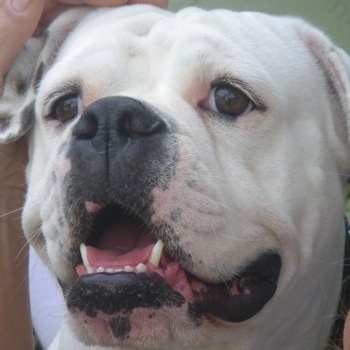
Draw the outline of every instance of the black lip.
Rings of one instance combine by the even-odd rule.
[[[147,274],[143,273],[138,274],[134,273],[119,272],[114,274],[102,273],[92,274],[79,277],[74,285],[66,295],[67,307],[72,313],[77,309],[84,312],[90,317],[96,317],[98,310],[108,315],[120,312],[128,312],[138,307],[158,309],[162,307],[180,307],[185,301],[184,297],[179,293],[175,291],[155,272]]]
[[[161,276],[154,272],[140,274],[121,272],[112,274],[104,273],[90,274],[79,277],[73,285],[64,288],[67,306],[72,313],[79,309],[90,317],[96,317],[99,311],[107,315],[111,315],[118,312],[131,312],[134,308],[143,307],[157,309],[164,307],[181,307],[184,303],[188,303],[188,314],[199,323],[204,315],[210,315],[222,320],[235,323],[245,321],[257,314],[273,296],[277,288],[277,284],[281,266],[281,259],[279,254],[272,252],[268,252],[261,255],[251,263],[237,276],[225,283],[213,284],[207,284],[207,290],[200,293],[195,293],[193,301],[188,301],[178,292],[171,288]],[[230,291],[233,285],[237,285],[243,281],[249,290],[250,294],[232,294]],[[187,278],[196,278],[189,274]]]
[[[273,296],[277,288],[278,279],[281,267],[281,259],[280,254],[269,252],[261,255],[244,269],[237,278],[223,284],[208,284],[208,292],[198,296],[197,300],[194,304],[194,310],[199,314],[210,314],[225,321],[236,323],[245,321],[257,314]],[[239,284],[242,280],[250,290],[250,294],[244,294],[232,295],[229,288],[238,281]]]

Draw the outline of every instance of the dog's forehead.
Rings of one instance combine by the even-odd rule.
[[[281,96],[286,95],[289,88],[298,85],[302,77],[305,82],[308,76],[317,74],[305,62],[311,58],[293,26],[293,21],[257,13],[243,12],[234,12],[222,10],[206,11],[196,8],[188,8],[175,14],[148,6],[129,7],[110,11],[100,10],[87,17],[68,37],[57,54],[55,61],[45,79],[45,89],[48,93],[68,81],[74,81],[83,88],[87,104],[102,96],[121,93],[134,97],[146,97],[144,92],[154,95],[155,90],[171,87],[172,91],[182,95],[194,90],[199,86],[207,86],[218,77],[227,76],[243,81],[261,91],[262,99],[271,100],[277,93]],[[287,84],[278,83],[289,80]]]
[[[241,59],[256,55],[258,50],[260,59],[271,60],[271,51],[283,53],[288,47],[285,41],[293,34],[288,26],[288,22],[280,23],[271,16],[254,13],[241,13],[222,10],[212,11],[206,11],[196,8],[185,9],[175,14],[153,8],[146,7],[147,11],[139,12],[132,8],[128,11],[116,9],[115,11],[99,11],[86,19],[81,24],[67,39],[58,56],[59,61],[63,56],[70,58],[75,57],[79,60],[90,54],[104,54],[108,51],[120,56],[126,55],[133,56],[141,55],[148,56],[152,52],[164,55],[174,50],[185,55],[188,51],[190,55],[192,45],[205,47],[206,53],[215,52],[225,52],[229,50],[231,54],[237,56],[241,55]],[[285,32],[281,39],[280,31]]]

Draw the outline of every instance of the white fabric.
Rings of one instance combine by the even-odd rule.
[[[29,277],[30,281],[30,299],[33,325],[37,335],[44,349],[47,349],[49,345],[53,340],[60,328],[62,319],[62,315],[64,311],[64,303],[60,288],[32,247],[31,246],[30,251]]]

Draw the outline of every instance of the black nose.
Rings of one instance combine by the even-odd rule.
[[[128,97],[107,97],[96,101],[86,108],[73,128],[67,156],[71,161],[71,170],[66,174],[64,183],[66,187],[67,202],[76,204],[76,197],[84,201],[93,201],[97,203],[113,203],[117,201],[127,207],[134,207],[139,203],[140,208],[151,202],[151,192],[154,187],[167,188],[174,177],[176,165],[179,159],[176,126],[160,112],[150,105]]]
[[[106,142],[112,147],[121,147],[127,142],[133,139],[152,136],[152,135],[166,132],[167,127],[164,121],[156,113],[139,101],[128,97],[108,97],[97,100],[87,107],[84,111],[79,121],[75,126],[73,130],[73,136],[78,139],[91,139],[95,148],[105,147]]]

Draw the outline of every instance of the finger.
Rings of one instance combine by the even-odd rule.
[[[167,8],[168,4],[168,0],[61,0],[57,2],[51,1],[47,1],[46,4],[43,17],[41,19],[35,35],[40,35],[43,29],[47,27],[57,16],[71,6],[78,5],[86,5],[106,7],[111,7],[124,5],[129,4],[138,4],[136,3],[152,4],[159,7]]]
[[[140,3],[149,4],[153,4],[153,5],[165,8],[168,6],[168,0],[60,0],[59,2],[66,4],[75,5],[80,5],[84,4],[96,6],[103,6],[107,7],[118,6],[128,4],[135,4]]]
[[[126,3],[129,4],[136,4],[141,3],[146,4],[150,4],[163,8],[167,8],[168,6],[168,0],[130,0]]]
[[[45,8],[44,7],[44,12],[36,29],[33,35],[34,36],[38,36],[42,35],[44,31],[56,17],[66,10],[71,7],[71,5],[62,3],[55,4],[49,3],[47,1]]]
[[[107,7],[117,6],[124,5],[127,3],[127,0],[60,0],[61,3],[72,5],[83,5],[83,4],[96,6]]]
[[[42,13],[44,5],[44,0],[36,0],[32,1],[28,0],[6,0],[0,8],[0,88],[1,86],[3,77],[8,70],[13,60],[22,47],[26,40],[31,36],[35,29]]]

